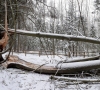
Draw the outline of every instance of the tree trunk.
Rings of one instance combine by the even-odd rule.
[[[5,31],[1,29],[0,30],[0,40],[4,37]],[[0,46],[0,52],[4,51],[3,50],[3,46],[1,41]],[[2,56],[2,54],[0,54],[0,62],[4,60]]]
[[[66,63],[77,62],[87,61],[96,60],[100,58],[100,56],[96,56],[92,57],[88,57],[86,58],[76,59],[66,60],[62,63]]]
[[[87,71],[88,70],[100,68],[100,60],[87,61],[81,62],[68,63],[64,63],[57,66],[58,67],[50,66],[46,66],[46,64],[41,65],[28,62],[25,61],[20,59],[16,56],[11,56],[13,55],[9,56],[8,60],[2,64],[4,67],[9,68],[17,68],[26,70],[40,73],[49,74],[55,74],[57,71],[57,74],[69,74],[76,73],[80,71],[82,72],[83,71]]]
[[[0,54],[0,62],[4,60],[2,56],[2,54]],[[2,52],[3,48],[1,44],[0,47],[0,52]]]
[[[35,32],[26,31],[24,30],[19,30],[19,28],[16,32],[18,34],[30,36],[36,37],[40,37],[51,38],[59,39],[63,39],[71,41],[78,41],[87,42],[91,43],[100,44],[100,40],[98,39],[88,37],[82,36],[76,36],[63,34],[59,34],[49,33]],[[10,29],[8,30],[10,33],[14,33],[15,31],[14,29]]]

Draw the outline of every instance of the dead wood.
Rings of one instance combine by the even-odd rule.
[[[77,81],[85,83],[92,82],[100,82],[100,79],[88,79],[76,78],[64,77],[52,76],[49,78],[51,79],[63,81],[76,81],[77,83]]]
[[[94,60],[90,61],[87,61],[79,62],[65,63],[61,63],[56,66],[56,68],[58,68],[62,70],[66,70],[68,74],[69,73],[73,73],[78,72],[82,71],[80,72],[84,71],[88,71],[92,69],[96,69],[100,68],[100,60]]]
[[[18,58],[17,56],[10,55],[7,61],[2,64],[5,68],[15,68],[22,69],[30,71],[32,71],[40,73],[51,74],[55,74],[57,71],[57,74],[69,74],[76,73],[80,71],[83,72],[81,71],[87,70],[85,71],[93,69],[100,68],[100,60],[89,61],[81,62],[68,63],[67,62],[66,67],[63,68],[61,65],[57,67],[51,66],[41,65],[28,62]],[[81,63],[83,64],[80,64]]]
[[[3,50],[3,46],[5,42],[5,37],[4,39],[5,31],[0,28],[0,62],[4,60],[1,53]]]
[[[59,39],[63,39],[71,41],[78,41],[87,42],[91,43],[100,44],[100,40],[98,39],[88,37],[82,36],[76,36],[63,34],[59,34],[49,33],[35,32],[32,32],[23,30],[17,29],[16,33],[18,34],[30,36],[36,37],[40,37],[51,38]],[[9,29],[8,31],[9,33],[13,33],[16,31],[13,29]]]
[[[93,57],[89,57],[80,59],[76,59],[66,60],[62,63],[64,63],[77,62],[87,61],[94,60],[98,60],[100,57],[100,56],[95,56]]]

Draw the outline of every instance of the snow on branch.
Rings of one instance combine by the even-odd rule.
[[[65,63],[61,63],[56,66],[56,68],[58,68],[64,70],[68,70],[72,72],[72,73],[76,71],[82,71],[86,70],[87,72],[87,70],[96,69],[100,67],[100,59],[98,60],[87,61],[79,62]]]
[[[93,56],[95,57],[90,57],[79,59],[81,58],[77,59],[66,60],[62,63],[64,63],[77,62],[87,61],[98,60],[100,57],[100,56]]]
[[[36,32],[27,31],[23,30],[17,29],[16,33],[18,34],[30,36],[37,37],[41,37],[50,38],[61,39],[65,39],[71,41],[78,41],[87,42],[91,43],[100,44],[100,40],[98,39],[93,38],[89,37],[81,36],[77,36],[62,34],[50,33]],[[16,31],[13,29],[9,29],[9,31],[8,29],[9,33],[13,33]]]
[[[51,76],[50,79],[52,79],[62,81],[62,80],[67,81],[80,81],[84,83],[91,82],[100,82],[100,79],[86,79],[76,78],[64,77]]]

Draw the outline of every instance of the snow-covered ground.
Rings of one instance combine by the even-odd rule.
[[[71,85],[67,85],[66,82],[62,81],[52,80],[49,79],[51,75],[47,75],[31,72],[24,71],[17,69],[0,69],[0,90],[100,90],[100,84],[81,84]],[[21,53],[18,54],[16,53],[13,54],[16,55],[20,57],[20,58],[29,62],[31,62],[39,64],[50,63],[47,65],[55,65],[60,61],[64,60],[67,58],[64,56],[49,56],[47,57],[46,55],[42,56],[39,57],[38,55],[28,54],[25,56],[25,54]]]

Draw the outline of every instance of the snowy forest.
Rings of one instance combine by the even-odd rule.
[[[100,90],[100,45],[100,0],[0,0],[0,79],[0,90],[95,90]]]

